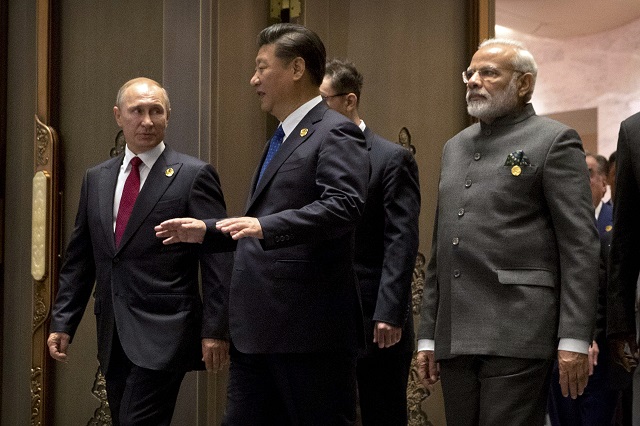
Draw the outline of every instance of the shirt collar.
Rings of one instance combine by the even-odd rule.
[[[151,169],[161,154],[162,154],[166,146],[162,140],[158,145],[151,149],[137,155],[142,161],[145,166]],[[136,156],[126,145],[125,147],[125,154],[123,162],[126,166],[128,166],[132,158]]]
[[[601,200],[597,207],[596,205],[595,212],[595,218],[598,219],[600,213],[602,208],[603,203]]]
[[[309,112],[312,109],[322,101],[320,94],[300,106],[288,116],[285,119],[281,124],[285,135],[284,140],[286,140],[288,136],[297,126],[300,122]]]

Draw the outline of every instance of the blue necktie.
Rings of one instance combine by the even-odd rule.
[[[260,180],[264,172],[268,165],[275,155],[282,143],[285,135],[281,125],[280,124],[271,139],[268,150],[259,174],[258,183]]]

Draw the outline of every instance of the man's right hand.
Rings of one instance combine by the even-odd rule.
[[[67,361],[67,351],[69,344],[70,340],[70,336],[66,333],[58,332],[52,332],[48,338],[47,343],[51,357],[58,361],[65,362]]]
[[[416,356],[418,373],[418,377],[424,387],[428,389],[439,380],[439,372],[438,366],[435,360],[435,356],[434,351],[419,351]]]
[[[206,225],[204,221],[192,218],[176,218],[167,220],[158,225],[154,229],[156,232],[156,237],[163,238],[163,244],[167,245],[181,242],[186,243],[202,243],[206,233]]]
[[[628,335],[615,335],[608,338],[612,360],[623,367],[627,372],[631,372],[638,364],[638,348],[635,335],[632,334]],[[625,351],[625,345],[629,346],[629,352]]]

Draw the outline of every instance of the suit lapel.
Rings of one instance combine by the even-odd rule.
[[[246,207],[247,210],[275,175],[280,167],[299,146],[312,136],[315,130],[319,121],[321,121],[324,114],[328,107],[324,102],[321,102],[310,110],[286,139],[273,158],[265,170],[261,180],[256,184],[255,180],[257,179],[258,173],[254,174],[253,184],[254,190]]]
[[[114,206],[114,195],[121,164],[125,154],[121,154],[117,159],[106,164],[100,171],[100,179],[98,191],[99,206],[99,210],[105,238],[111,249],[115,252],[114,230],[113,226],[114,222],[113,212]]]
[[[135,203],[130,217],[121,240],[120,248],[124,247],[132,236],[142,224],[144,220],[151,212],[159,200],[177,176],[182,164],[178,162],[176,157],[171,149],[167,146],[150,171],[138,196]],[[172,173],[169,172],[172,168]]]

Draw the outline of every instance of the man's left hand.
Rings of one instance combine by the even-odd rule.
[[[247,237],[254,237],[259,239],[263,239],[262,229],[260,223],[257,218],[251,217],[234,217],[221,220],[216,223],[216,228],[223,233],[229,233],[233,240],[236,240]]]
[[[374,327],[374,331],[373,342],[378,344],[378,348],[387,348],[392,346],[399,342],[401,338],[402,332],[402,328],[384,322],[376,321]]]
[[[208,338],[202,338],[202,350],[203,358],[207,371],[212,372],[216,372],[222,369],[229,361],[229,342],[224,340]]]
[[[589,356],[586,354],[562,350],[558,350],[559,383],[561,387],[562,395],[566,397],[570,395],[572,399],[576,399],[580,394],[581,396],[588,382],[589,372]]]

